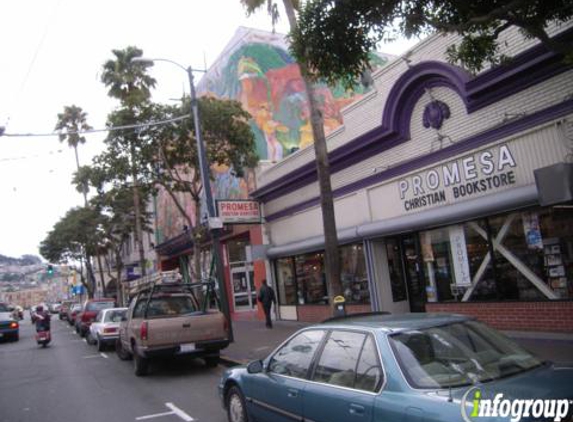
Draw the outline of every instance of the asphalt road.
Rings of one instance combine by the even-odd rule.
[[[152,366],[150,375],[146,377],[136,377],[133,372],[133,362],[119,360],[112,349],[99,354],[95,347],[86,344],[67,323],[54,318],[52,324],[52,343],[45,349],[37,345],[34,339],[34,329],[27,314],[21,325],[19,342],[0,342],[0,422],[112,422],[143,421],[158,422],[195,421],[224,422],[226,417],[218,398],[216,387],[223,368],[208,369],[200,359],[194,360],[187,359],[174,362],[161,362]]]

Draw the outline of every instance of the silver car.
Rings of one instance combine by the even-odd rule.
[[[126,312],[127,308],[109,308],[100,311],[94,321],[90,326],[89,330],[86,336],[87,343],[93,345],[97,345],[98,351],[103,351],[106,346],[109,345],[114,344],[118,336],[118,331],[119,325]]]

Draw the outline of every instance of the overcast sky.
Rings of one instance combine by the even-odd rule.
[[[146,57],[171,59],[183,65],[201,68],[212,65],[240,25],[271,31],[270,19],[264,11],[247,18],[238,0],[2,0],[0,7],[2,22],[0,26],[0,126],[5,126],[8,134],[51,133],[64,106],[75,104],[88,113],[88,123],[95,128],[104,128],[107,115],[116,104],[108,98],[100,77],[102,64],[113,57],[111,50],[133,45],[143,50]],[[0,137],[0,254],[16,257],[26,254],[39,254],[38,246],[55,223],[72,207],[84,204],[82,197],[70,184],[75,167],[73,151],[55,137],[5,137]],[[188,92],[188,81],[183,71],[167,63],[156,63],[152,75],[158,80],[154,100],[164,102]],[[80,164],[90,164],[92,157],[100,151],[105,133],[87,135],[87,143],[79,148]],[[383,46],[381,50],[393,54],[402,54],[411,43],[398,42]],[[284,33],[288,30],[284,19],[276,31]]]

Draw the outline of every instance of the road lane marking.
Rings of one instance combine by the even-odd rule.
[[[144,416],[134,418],[137,420],[144,420],[149,419],[166,416],[174,414],[174,412],[164,412],[166,413],[162,413]]]
[[[185,421],[188,422],[194,421],[194,419],[183,411],[171,403],[166,403],[166,406],[171,409],[172,409],[173,413],[175,414]]]
[[[98,354],[94,355],[89,355],[83,356],[83,360],[84,359],[99,358],[101,356]]]
[[[144,420],[162,417],[166,416],[175,415],[182,419],[186,422],[191,422],[195,420],[183,411],[171,403],[165,403],[166,407],[172,410],[169,412],[160,413],[136,417],[135,420]]]
[[[103,358],[108,359],[108,355],[105,353],[101,352],[100,354]]]

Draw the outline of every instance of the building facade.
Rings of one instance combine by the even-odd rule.
[[[285,35],[240,27],[200,82],[197,90],[200,95],[239,101],[243,108],[253,116],[249,121],[255,141],[261,169],[267,168],[312,144],[309,107],[299,67],[289,53]],[[225,224],[221,237],[222,249],[221,253],[225,270],[225,282],[230,308],[236,318],[262,318],[262,311],[257,309],[256,293],[260,287],[263,279],[271,277],[270,269],[262,254],[256,252],[264,244],[268,243],[261,223],[246,224]],[[184,274],[191,261],[194,247],[187,222],[166,192],[160,191],[157,200],[157,247],[160,269],[165,270],[180,269]],[[255,171],[247,171],[244,178],[235,177],[232,169],[212,166],[213,196],[219,200],[241,201],[249,198],[249,193],[257,188]],[[322,84],[317,87],[323,106],[325,118],[325,132],[330,133],[338,129],[343,123],[341,109],[366,94],[365,88],[358,86],[354,91]],[[180,201],[187,215],[195,217],[195,205],[190,198],[181,197]],[[390,56],[378,55],[371,58],[374,68],[383,66],[389,62]],[[201,247],[204,252],[206,266],[204,273],[209,274],[210,241],[206,241]],[[193,220],[193,225],[202,223]]]
[[[344,125],[328,135],[328,143],[342,271],[343,291],[350,311],[373,310],[400,312],[446,311],[475,315],[503,329],[573,332],[573,163],[573,70],[558,56],[533,40],[525,40],[515,28],[503,32],[501,53],[511,58],[507,63],[473,75],[446,61],[446,47],[457,40],[456,36],[432,36],[419,44],[403,57],[374,72],[374,89],[358,101],[342,110]],[[322,224],[313,147],[296,152],[260,174],[253,197],[262,201],[270,246],[267,252],[279,298],[281,319],[316,321],[330,315],[324,272]],[[573,39],[572,23],[553,29],[551,35]]]

